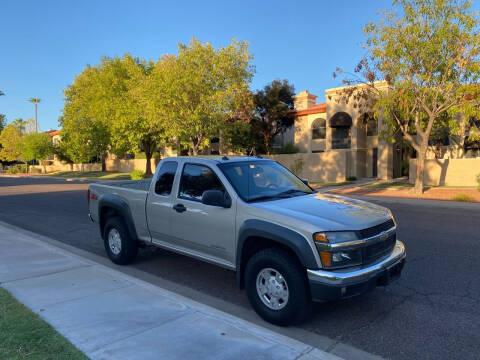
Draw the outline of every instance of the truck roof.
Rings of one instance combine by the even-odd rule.
[[[188,159],[186,160],[199,160],[208,161],[216,163],[240,162],[249,161],[247,162],[266,160],[273,161],[273,160],[259,156],[237,156],[207,155],[203,155],[205,156],[199,155],[201,156],[184,156],[170,157],[162,159],[163,160]]]

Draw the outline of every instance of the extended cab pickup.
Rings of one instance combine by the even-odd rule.
[[[236,271],[240,287],[245,288],[250,302],[259,315],[269,322],[281,325],[297,323],[308,315],[312,301],[326,301],[359,295],[378,285],[385,285],[400,276],[406,255],[403,243],[396,238],[396,224],[389,210],[378,205],[338,196],[315,193],[306,183],[277,162],[257,157],[224,158],[175,157],[162,160],[151,180],[98,184],[91,184],[88,190],[89,218],[98,223],[108,256],[115,264],[129,264],[135,259],[139,247],[149,244],[190,256]]]

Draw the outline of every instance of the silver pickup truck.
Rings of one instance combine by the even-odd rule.
[[[379,285],[383,286],[400,276],[406,255],[403,243],[396,238],[396,224],[389,209],[362,201],[317,193],[303,180],[275,161],[256,157],[219,158],[177,157],[163,159],[158,165],[152,180],[90,185],[87,194],[91,220],[98,223],[108,256],[115,264],[128,264],[135,260],[138,249],[146,244],[156,246],[203,260],[236,271],[239,287],[245,288],[251,305],[263,319],[279,325],[298,323],[308,316],[312,301],[327,301],[359,295]]]

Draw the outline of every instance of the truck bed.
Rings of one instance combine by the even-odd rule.
[[[143,180],[119,181],[105,183],[101,183],[104,185],[116,187],[127,188],[138,190],[146,191],[148,192],[150,186],[151,180],[152,179],[145,179]]]
[[[112,195],[118,199],[127,203],[131,213],[139,238],[145,241],[150,241],[150,235],[148,231],[148,227],[146,221],[145,205],[148,194],[151,179],[147,179],[143,180],[121,181],[94,183],[90,184],[89,190],[97,195],[99,201],[103,195]],[[91,200],[89,209],[92,217],[97,223],[99,221],[98,206],[97,200]]]

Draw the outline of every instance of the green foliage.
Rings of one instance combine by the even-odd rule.
[[[282,134],[293,124],[294,118],[288,114],[293,108],[295,91],[293,85],[289,84],[287,80],[274,80],[273,82],[265,86],[264,89],[257,91],[254,96],[254,111],[253,128],[263,136],[264,140],[264,146],[267,154],[269,154],[272,142],[275,136]]]
[[[236,121],[243,118],[241,109],[248,109],[248,104],[251,99],[248,87],[254,70],[250,63],[251,57],[246,43],[234,40],[228,46],[216,49],[209,43],[203,43],[193,38],[189,45],[179,44],[178,56],[165,58],[156,64],[152,73],[152,78],[147,89],[153,99],[152,108],[156,109],[157,117],[162,119],[166,125],[165,130],[170,138],[176,138],[181,145],[190,147],[194,156],[209,144],[209,139],[219,135],[220,130],[224,127],[228,121]]]
[[[80,75],[76,76],[73,83],[68,88],[64,90],[65,100],[63,115],[58,121],[62,127],[62,142],[65,143],[65,156],[77,163],[84,163],[89,161],[95,157],[105,157],[110,143],[110,130],[107,119],[112,115],[104,95],[99,68],[88,66]]]
[[[130,176],[131,180],[140,180],[145,178],[145,173],[143,171],[139,170],[132,170],[134,171],[130,172]]]
[[[277,154],[294,154],[299,152],[299,147],[292,143],[288,143],[283,146],[279,148],[274,150],[274,153]]]
[[[347,176],[346,179],[346,181],[353,182],[351,181],[355,181],[357,180],[356,176]]]
[[[31,133],[24,136],[22,145],[21,146],[22,159],[25,161],[37,160],[40,161],[45,160],[52,154],[54,150],[52,142],[49,135],[45,133]]]
[[[259,132],[254,129],[251,122],[236,121],[231,123],[230,123],[222,129],[222,136],[224,140],[224,145],[233,152],[244,154],[250,154],[253,149],[256,153],[265,153],[265,150],[263,142],[263,136]]]
[[[21,158],[21,146],[23,139],[22,133],[19,130],[13,123],[6,126],[0,134],[0,142],[1,146],[0,151],[0,160],[7,161],[15,161]]]
[[[469,195],[462,193],[460,193],[452,197],[452,200],[456,201],[467,202],[475,202],[475,199]]]
[[[10,167],[6,170],[6,173],[9,174],[26,173],[27,171],[27,165],[23,164],[17,164]]]

